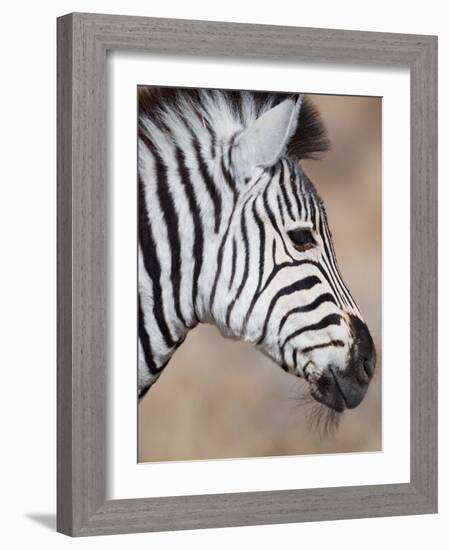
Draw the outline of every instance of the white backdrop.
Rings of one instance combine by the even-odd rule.
[[[108,84],[110,91],[108,114],[110,125],[108,153],[111,195],[111,266],[110,295],[111,313],[108,435],[108,493],[111,498],[122,498],[291,489],[369,484],[410,482],[409,358],[410,338],[409,206],[410,106],[409,102],[410,76],[408,70],[302,64],[254,64],[250,62],[172,60],[156,56],[140,56],[119,52],[110,55],[108,61]],[[122,184],[133,180],[137,171],[136,88],[138,83],[240,89],[268,89],[275,81],[277,89],[292,90],[300,83],[301,88],[319,93],[382,96],[382,235],[396,232],[396,239],[383,238],[382,268],[382,362],[384,366],[382,382],[382,452],[272,458],[169,462],[156,464],[136,464],[138,426],[136,413],[135,370],[127,368],[130,357],[135,357],[137,336],[137,302],[135,288],[137,261],[136,241],[137,210],[135,186]],[[400,213],[394,208],[399,202],[401,207]]]
[[[16,1],[4,10],[0,49],[2,74],[0,110],[0,129],[2,141],[0,223],[2,266],[0,273],[2,388],[0,403],[1,433],[1,496],[2,540],[6,547],[39,546],[62,549],[72,543],[79,547],[120,548],[126,543],[138,548],[194,547],[198,549],[248,545],[269,548],[284,543],[324,549],[338,541],[348,549],[388,547],[396,536],[406,548],[441,547],[437,539],[447,540],[446,523],[449,518],[448,475],[444,465],[448,463],[448,436],[444,425],[449,416],[448,400],[440,400],[440,515],[431,516],[376,519],[141,535],[71,540],[54,532],[55,496],[55,208],[55,51],[55,17],[71,11],[82,11],[307,26],[434,34],[440,34],[440,98],[448,97],[449,39],[442,4],[435,0],[429,0],[424,8],[415,1],[395,3],[379,0],[373,5],[358,2],[321,0],[320,4],[279,0],[275,3],[259,1],[255,12],[254,3],[231,0],[223,2],[168,0],[160,4],[134,0],[110,2],[91,0],[66,1],[38,3]],[[443,126],[440,138],[440,155],[448,149],[448,132]],[[440,280],[447,280],[447,254],[442,250]],[[447,104],[440,101],[440,120],[449,120]],[[449,180],[448,168],[442,163],[439,176],[442,183]],[[448,371],[440,371],[440,389],[449,383]],[[441,216],[440,232],[443,236],[448,228],[448,218]],[[445,204],[447,185],[442,185],[439,204]],[[447,304],[447,291],[442,284],[440,293],[443,303]],[[441,317],[442,334],[448,329],[445,313]]]

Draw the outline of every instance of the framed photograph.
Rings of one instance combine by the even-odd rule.
[[[58,532],[76,536],[430,513],[437,511],[437,38],[425,36],[72,13],[58,19]]]

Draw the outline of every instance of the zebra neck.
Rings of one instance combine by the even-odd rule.
[[[219,274],[222,268],[223,245],[236,200],[236,189],[224,160],[217,165],[217,145],[213,142],[207,142],[206,136],[192,138],[189,132],[182,148],[153,128],[151,133],[141,130],[139,137],[139,263],[139,379],[147,386],[158,376],[188,333],[198,322],[211,321],[211,292],[215,293]]]
[[[142,396],[147,390],[157,379],[164,368],[168,363],[175,352],[185,339],[189,329],[185,326],[182,330],[179,326],[176,331],[173,326],[169,326],[161,317],[156,302],[151,313],[144,315],[142,304],[143,297],[141,296],[139,300],[139,363],[138,367],[139,371],[139,395]]]

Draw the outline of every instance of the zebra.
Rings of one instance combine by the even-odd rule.
[[[214,323],[223,336],[248,341],[288,373],[306,380],[311,397],[333,413],[355,408],[362,401],[375,371],[376,355],[373,340],[356,304],[340,273],[323,202],[305,172],[301,161],[306,158],[316,158],[329,147],[329,142],[319,114],[310,99],[302,94],[151,87],[138,86],[138,395],[142,398],[159,377],[175,351],[198,323]]]

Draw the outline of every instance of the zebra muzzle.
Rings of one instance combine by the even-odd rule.
[[[329,365],[318,374],[316,371],[311,373],[306,371],[305,377],[310,386],[312,396],[318,401],[338,412],[342,412],[346,409],[353,409],[361,403],[365,396],[374,373],[376,364],[376,351],[370,334],[365,324],[359,319],[353,318],[351,327],[354,335],[354,342],[350,351],[348,363],[345,369],[338,368],[334,365]]]

